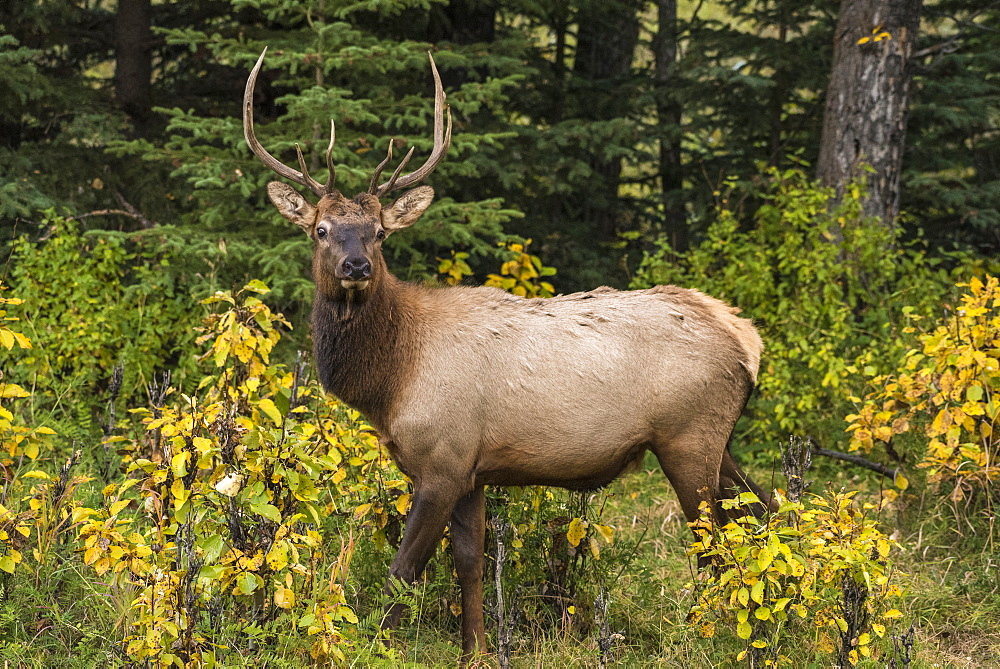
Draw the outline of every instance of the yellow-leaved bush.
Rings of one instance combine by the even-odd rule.
[[[304,362],[291,371],[269,361],[285,321],[257,296],[269,291],[263,283],[254,280],[237,293],[219,292],[203,302],[225,307],[206,318],[199,341],[207,347],[200,360],[210,368],[192,395],[185,394],[165,383],[153,389],[151,406],[133,411],[144,429],[138,439],[113,436],[105,440],[121,454],[128,479],[104,487],[102,505],[74,509],[84,561],[129,601],[124,650],[133,661],[160,666],[200,666],[223,662],[234,641],[273,623],[299,629],[312,640],[309,653],[316,662],[344,662],[358,619],[343,588],[353,552],[354,539],[329,540],[330,518],[346,519],[378,535],[407,512],[405,501],[389,492],[407,484],[384,456],[372,429],[353,411],[324,396],[318,384],[303,379]],[[332,565],[324,553],[328,544],[335,548]],[[317,579],[319,565],[335,576]]]
[[[14,349],[32,349],[31,340],[15,328],[18,317],[8,314],[6,305],[17,306],[23,303],[22,299],[0,296],[0,361],[4,362],[0,370],[0,482],[5,484],[16,479],[20,486],[2,485],[0,499],[0,573],[13,574],[23,561],[25,550],[30,547],[36,558],[44,556],[44,544],[52,539],[65,517],[61,506],[52,505],[53,498],[45,483],[38,483],[39,478],[49,479],[47,475],[30,466],[56,433],[49,427],[24,425],[12,411],[13,403],[30,397],[30,393],[22,386],[5,380],[7,365],[13,362]],[[61,501],[70,482],[65,479],[59,495]],[[30,490],[23,497],[15,494],[26,485]],[[0,281],[0,291],[5,289]]]
[[[1000,408],[1000,291],[997,276],[982,280],[975,278],[958,286],[967,288],[958,305],[932,330],[919,335],[919,346],[908,351],[893,374],[873,378],[871,383],[877,388],[865,396],[856,414],[849,415],[850,449],[869,452],[879,443],[889,448],[898,437],[911,436],[918,439],[918,467],[926,470],[929,484],[946,492],[952,501],[960,501],[988,490],[1000,477],[1000,444],[994,435]]]
[[[530,238],[521,243],[510,243],[506,245],[511,257],[501,265],[500,274],[489,274],[483,285],[500,288],[515,295],[531,298],[538,297],[552,297],[554,293],[554,288],[552,284],[542,278],[556,274],[555,268],[545,266],[539,257],[528,253],[528,246],[532,243]]]
[[[690,552],[712,562],[706,581],[696,584],[697,598],[689,613],[688,624],[702,637],[714,637],[720,627],[729,628],[745,645],[735,658],[736,662],[751,661],[751,666],[779,666],[791,663],[782,648],[813,640],[817,656],[836,652],[839,664],[856,664],[860,658],[873,656],[873,640],[886,634],[885,620],[901,616],[889,603],[902,593],[892,581],[894,572],[890,556],[894,543],[878,529],[876,521],[877,505],[855,501],[856,492],[832,492],[823,496],[809,495],[807,502],[787,500],[779,494],[780,510],[761,519],[748,515],[730,522],[721,528],[705,519],[692,523],[697,539]],[[751,492],[721,503],[728,509],[759,501]]]

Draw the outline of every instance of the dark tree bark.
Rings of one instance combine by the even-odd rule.
[[[919,27],[922,0],[842,0],[836,29],[832,72],[827,94],[823,131],[816,175],[823,184],[836,188],[839,197],[848,182],[858,176],[861,163],[869,165],[875,170],[869,177],[869,196],[864,205],[864,215],[881,217],[887,226],[893,224],[899,212],[899,189],[911,79],[910,57]]]
[[[447,23],[444,27],[447,33],[446,39],[461,45],[468,45],[482,42],[489,43],[495,41],[496,27],[497,0],[452,0],[444,9],[447,19]]]
[[[678,252],[688,250],[688,231],[683,196],[683,177],[681,157],[681,108],[674,91],[676,87],[677,31],[677,0],[657,0],[658,26],[653,45],[655,61],[654,81],[658,123],[660,135],[660,154],[659,171],[661,183],[665,233],[673,249]]]
[[[115,29],[116,35],[116,66],[114,80],[117,101],[121,107],[131,118],[138,135],[143,136],[147,133],[152,116],[151,80],[152,74],[151,51],[152,41],[150,28],[152,19],[151,0],[119,0]]]
[[[643,3],[636,0],[591,0],[581,4],[577,18],[578,30],[574,66],[578,89],[574,91],[579,115],[583,118],[596,121],[609,120],[629,115],[630,98],[622,87],[631,73],[631,66],[639,35],[639,11]],[[592,154],[590,161],[595,177],[593,184],[583,203],[583,221],[602,241],[614,238],[619,208],[618,191],[622,167],[622,158],[606,158],[598,152]]]

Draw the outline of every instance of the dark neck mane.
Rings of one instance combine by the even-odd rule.
[[[340,289],[331,295],[317,289],[312,310],[312,329],[315,356],[320,380],[325,390],[359,411],[378,429],[388,423],[396,394],[405,382],[405,369],[412,369],[412,360],[418,352],[415,336],[413,300],[406,300],[406,294],[419,288],[399,281],[386,272],[366,290],[360,291]]]

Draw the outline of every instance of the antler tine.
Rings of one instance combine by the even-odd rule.
[[[335,123],[333,119],[331,119],[331,125],[330,142],[326,154],[326,162],[328,170],[328,178],[325,187],[326,194],[331,194],[334,190],[335,177],[336,173],[332,158],[335,141]]]
[[[391,161],[394,142],[394,138],[391,138],[388,147],[386,156],[376,167],[370,179],[368,193],[373,194],[378,194],[378,187],[377,185],[384,167]]]
[[[310,177],[304,163],[301,152],[296,144],[301,172],[293,169],[285,165],[266,151],[256,138],[253,127],[253,95],[257,77],[267,51],[265,47],[251,72],[245,91],[243,106],[243,123],[245,140],[252,151],[264,165],[280,176],[307,187],[317,196],[322,197],[327,191],[324,186]],[[332,188],[332,172],[326,188]],[[328,150],[328,165],[332,145],[331,141],[331,146]]]
[[[416,184],[432,173],[445,155],[450,145],[452,128],[452,119],[449,108],[446,104],[446,96],[432,54],[428,53],[435,85],[434,142],[432,152],[425,164],[413,172],[397,178],[399,172],[402,166],[412,153],[412,149],[388,182],[370,191],[378,197],[382,197],[392,190],[405,188]],[[385,162],[377,169],[376,174],[380,174]],[[445,128],[444,118],[447,113],[447,128]],[[376,176],[372,183],[378,182]]]
[[[392,174],[388,182],[383,187],[386,193],[392,191],[397,180],[402,170],[409,161],[413,155],[416,147],[411,147]]]
[[[377,166],[370,180],[368,193],[382,196],[379,194],[391,191],[402,170],[411,158],[415,150],[415,146],[411,148],[400,162],[387,183],[380,187],[377,184],[384,167],[391,161],[394,139],[391,139],[389,145],[386,158]]]

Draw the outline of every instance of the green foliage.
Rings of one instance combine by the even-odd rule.
[[[917,336],[917,346],[902,354],[894,371],[870,379],[871,391],[866,395],[857,412],[849,415],[850,449],[871,452],[878,444],[886,449],[897,448],[914,457],[917,467],[925,470],[933,494],[945,494],[967,520],[962,527],[989,536],[997,498],[996,483],[1000,480],[999,453],[995,436],[1000,407],[1000,284],[995,276],[984,281],[975,277],[960,285],[968,289],[957,306],[932,329]]]
[[[538,629],[556,628],[563,633],[589,634],[594,628],[596,601],[600,592],[613,584],[615,576],[628,567],[634,555],[634,545],[615,541],[615,529],[604,520],[608,494],[596,495],[535,486],[491,489],[488,494],[488,511],[491,531],[486,548],[494,563],[494,573],[487,580],[487,601],[497,615],[498,635],[512,634],[519,619]],[[498,598],[504,598],[505,619],[499,615]]]
[[[349,196],[368,189],[368,181],[392,137],[396,137],[399,157],[411,146],[418,149],[413,161],[424,160],[432,143],[433,91],[426,54],[431,45],[424,41],[386,42],[358,23],[358,16],[369,9],[365,3],[341,2],[290,3],[274,0],[232,3],[241,10],[251,9],[268,17],[269,26],[253,25],[250,31],[234,22],[220,27],[220,33],[208,34],[199,28],[164,30],[168,43],[193,50],[205,50],[244,82],[251,66],[265,46],[270,47],[257,91],[266,101],[255,114],[256,134],[270,153],[295,165],[294,144],[300,144],[313,174],[322,181],[326,176],[321,166],[329,137],[328,118],[337,122],[337,141],[332,159],[337,167],[337,188]],[[266,182],[276,177],[258,164],[244,143],[241,119],[236,114],[219,118],[217,109],[160,109],[167,119],[168,140],[159,145],[140,139],[111,144],[116,155],[141,157],[144,161],[172,166],[171,177],[183,183],[191,204],[184,222],[227,233],[250,226],[261,230],[262,241],[294,238],[302,247],[308,243],[292,225],[274,229],[274,214],[264,199]],[[462,123],[466,115],[499,114],[498,100],[516,79],[500,76],[449,92],[448,102],[457,121],[448,159],[428,181],[449,195],[432,204],[413,234],[392,238],[385,250],[406,277],[426,277],[430,258],[441,247],[463,247],[476,256],[496,256],[494,240],[504,239],[503,225],[520,214],[489,194],[456,202],[460,189],[447,187],[452,181],[479,177],[482,169],[476,155],[491,151],[509,134]],[[437,53],[438,66],[444,70],[471,67],[469,55],[454,50]],[[412,7],[412,2],[379,3],[379,12],[388,17]],[[239,98],[234,96],[227,104],[236,112]]]
[[[738,188],[721,195],[715,218],[701,244],[685,253],[676,253],[666,245],[645,259],[632,287],[669,283],[696,288],[741,308],[756,324],[766,345],[756,395],[751,401],[751,424],[748,429],[756,442],[779,443],[786,434],[837,435],[840,417],[850,412],[848,384],[860,373],[873,375],[881,371],[905,349],[900,336],[911,314],[930,315],[950,297],[952,278],[966,273],[975,264],[972,258],[955,254],[950,265],[927,256],[920,245],[904,243],[899,230],[861,217],[862,184],[851,185],[840,202],[834,205],[832,191],[814,185],[800,169],[778,170],[768,169],[766,185],[749,193],[763,201],[757,209],[745,212],[735,207],[747,193]]]
[[[80,224],[49,212],[45,220],[48,238],[39,244],[22,235],[13,245],[9,275],[10,286],[28,303],[21,316],[24,330],[36,343],[8,373],[11,380],[34,388],[32,411],[38,415],[58,415],[91,416],[90,425],[81,430],[80,422],[61,430],[70,437],[92,436],[99,430],[95,420],[109,399],[102,392],[110,386],[115,366],[122,366],[126,373],[120,396],[127,406],[133,406],[145,396],[145,388],[155,373],[173,368],[180,379],[194,364],[181,353],[191,345],[198,314],[187,303],[191,282],[171,271],[171,256],[150,243],[132,243],[118,236],[86,233]]]

